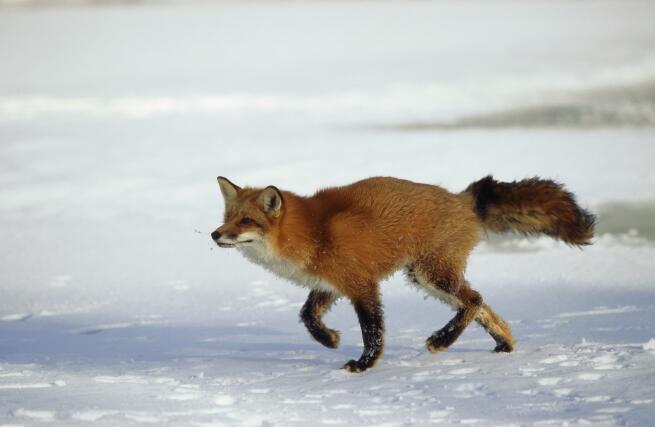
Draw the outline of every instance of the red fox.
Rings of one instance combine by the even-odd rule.
[[[435,296],[456,310],[456,315],[442,328],[432,334],[426,341],[427,350],[437,353],[452,345],[472,320],[477,322],[495,339],[495,352],[512,352],[515,344],[509,324],[494,312],[464,278],[467,258],[484,231],[502,232],[512,230],[527,234],[543,233],[572,245],[589,245],[593,236],[595,216],[578,206],[573,195],[556,182],[537,178],[505,183],[488,176],[471,184],[461,193],[451,193],[441,187],[388,177],[368,178],[346,186],[322,189],[308,198],[271,186],[260,188],[239,187],[224,177],[217,178],[225,203],[224,224],[210,234],[219,247],[238,249],[245,257],[278,275],[311,290],[299,315],[312,337],[326,347],[335,348],[339,345],[339,332],[328,328],[321,319],[339,297],[346,297],[352,303],[361,327],[364,349],[359,359],[348,361],[342,368],[352,372],[361,372],[373,367],[382,354],[384,342],[384,323],[378,283],[399,269],[404,269],[410,283]]]

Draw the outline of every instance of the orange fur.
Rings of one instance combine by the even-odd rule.
[[[278,274],[312,290],[301,315],[312,336],[327,347],[338,346],[338,332],[326,328],[320,317],[338,297],[344,296],[352,302],[361,323],[365,349],[359,360],[349,362],[343,367],[356,373],[373,366],[383,351],[383,320],[378,283],[400,268],[405,268],[412,282],[445,301],[458,311],[457,316],[428,339],[428,349],[438,352],[452,344],[470,321],[477,320],[497,342],[496,351],[512,351],[514,343],[509,326],[482,301],[482,297],[463,280],[467,259],[485,227],[494,230],[516,229],[529,232],[541,231],[556,236],[574,236],[565,240],[579,244],[587,243],[593,229],[584,221],[576,223],[578,208],[571,195],[549,181],[538,180],[508,184],[480,180],[458,195],[436,186],[387,177],[370,178],[346,186],[323,189],[308,198],[272,187],[264,189],[238,187],[225,178],[218,177],[226,203],[225,223],[211,235],[220,246],[235,246],[251,260]],[[586,230],[575,230],[576,225],[587,226]],[[561,213],[567,217],[560,221],[557,216]]]

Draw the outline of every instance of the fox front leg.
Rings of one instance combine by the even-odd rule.
[[[321,344],[329,348],[337,348],[339,344],[340,338],[339,332],[335,330],[327,328],[323,322],[322,317],[331,307],[338,297],[332,293],[314,290],[310,293],[300,313],[300,318],[313,338]]]
[[[373,367],[382,354],[384,343],[384,326],[382,305],[379,300],[379,294],[374,297],[370,297],[366,299],[358,299],[353,301],[354,308],[357,314],[360,324],[364,346],[364,351],[358,360],[351,360],[344,365],[343,369],[352,372],[362,372],[369,368]]]

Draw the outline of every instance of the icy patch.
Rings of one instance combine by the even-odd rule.
[[[569,388],[562,388],[560,389],[555,389],[552,391],[555,396],[560,397],[565,397],[570,396],[573,390]]]
[[[169,395],[160,396],[160,398],[165,399],[179,401],[188,401],[200,399],[203,396],[199,389],[199,386],[195,385],[182,385],[175,389],[173,393]]]
[[[618,413],[623,413],[628,412],[633,409],[629,407],[611,407],[607,408],[601,408],[596,411],[596,412],[603,413],[611,413],[609,414]]]
[[[94,381],[102,383],[111,384],[148,384],[148,380],[142,377],[130,375],[123,375],[119,376],[98,376],[94,378]]]
[[[90,327],[74,329],[69,332],[79,334],[86,335],[94,335],[108,330],[129,328],[130,327],[137,326],[141,323],[127,322],[121,322],[117,323],[103,324],[99,325]]]
[[[70,417],[75,420],[89,422],[93,422],[97,421],[106,416],[114,415],[119,413],[119,411],[113,410],[87,410],[83,411],[74,412]]]
[[[521,376],[530,377],[535,377],[537,373],[545,370],[545,368],[522,367],[521,367],[519,368],[520,374]]]
[[[460,369],[456,369],[449,372],[452,375],[463,376],[478,372],[480,368],[462,368]]]
[[[215,403],[220,406],[231,406],[235,403],[235,399],[232,397],[228,395],[218,395],[215,399]]]
[[[48,284],[48,286],[55,288],[60,288],[65,287],[69,285],[72,279],[72,276],[68,275],[58,275],[60,276],[55,276]]]
[[[249,321],[247,322],[239,322],[235,324],[235,326],[244,328],[258,326],[262,325],[264,323],[261,321]]]
[[[125,418],[134,421],[142,423],[160,423],[161,419],[155,415],[151,413],[145,412],[129,412],[125,414]]]
[[[19,417],[23,417],[44,422],[52,422],[56,419],[56,415],[54,411],[40,410],[31,410],[20,408],[14,411],[14,416]]]
[[[332,419],[330,418],[326,419],[321,420],[321,423],[327,425],[342,425],[346,424],[345,420],[337,418]]]
[[[552,386],[556,385],[561,382],[561,378],[557,377],[551,377],[549,378],[542,378],[538,379],[538,381],[539,385],[544,386]]]
[[[13,377],[21,377],[28,376],[30,375],[29,371],[27,372],[8,372],[0,373],[0,378]]]
[[[565,361],[568,360],[568,356],[564,355],[556,355],[558,356],[554,356],[544,359],[541,360],[540,363],[547,364],[552,364]]]
[[[655,352],[655,338],[651,338],[649,341],[643,344],[643,349],[647,351],[654,352]]]
[[[32,389],[49,388],[53,386],[53,383],[26,383],[22,384],[18,383],[9,383],[7,384],[0,384],[0,389],[5,389],[9,390],[14,389],[14,390],[25,389]]]
[[[24,321],[30,319],[33,315],[30,313],[14,313],[16,314],[12,314],[4,315],[0,317],[0,321]]]
[[[472,397],[480,396],[484,394],[485,385],[481,383],[463,383],[455,386],[453,390],[455,393],[455,397],[463,399],[474,398]]]
[[[445,359],[441,361],[440,364],[446,366],[452,366],[461,364],[465,363],[465,360],[461,359]]]
[[[581,373],[576,377],[579,379],[585,381],[596,381],[604,377],[604,375],[599,373]]]
[[[615,308],[601,307],[596,308],[592,310],[575,312],[562,313],[557,316],[563,318],[572,317],[589,316],[600,315],[617,314],[635,312],[640,310],[636,306],[632,305],[628,306],[624,306]]]
[[[429,411],[428,415],[430,422],[435,423],[443,423],[448,416],[452,415],[453,411],[451,408],[447,408],[443,410]]]
[[[615,355],[611,354],[606,354],[594,358],[590,361],[595,365],[593,369],[602,370],[610,370],[619,369],[623,366],[616,363],[619,359]]]
[[[479,418],[465,418],[460,420],[460,424],[468,425],[481,424],[485,423],[487,420]]]
[[[581,398],[581,400],[592,403],[601,402],[607,402],[613,399],[612,398],[611,396],[603,395],[595,395],[597,396],[592,396]]]

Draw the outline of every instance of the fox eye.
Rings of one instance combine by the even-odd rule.
[[[255,224],[255,221],[252,219],[248,217],[245,217],[241,219],[240,222],[241,225],[250,225]]]

